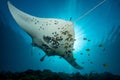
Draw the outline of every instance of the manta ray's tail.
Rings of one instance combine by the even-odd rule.
[[[63,58],[74,67],[77,69],[81,70],[82,68],[83,70],[83,67],[77,64],[75,60],[75,58],[74,58],[72,53],[71,53],[64,55]]]

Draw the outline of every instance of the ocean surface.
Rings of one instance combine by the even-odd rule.
[[[59,19],[68,20],[68,22],[71,18],[71,22],[74,22],[74,26],[75,34],[76,41],[75,41],[73,54],[75,59],[78,64],[84,67],[84,69],[80,70],[76,69],[73,67],[66,61],[62,58],[59,58],[59,56],[52,56],[48,57],[48,55],[42,63],[40,60],[44,55],[46,53],[41,49],[37,47],[34,47],[31,45],[32,41],[31,37],[19,27],[19,26],[15,21],[10,13],[10,12],[7,5],[7,0],[0,0],[0,71],[6,71],[19,72],[24,71],[29,69],[38,70],[42,70],[47,69],[55,72],[59,72],[72,73],[79,72],[82,74],[93,72],[99,73],[108,72],[120,75],[120,0],[106,0],[104,3],[92,10],[91,9],[103,1],[101,0],[9,0],[14,6],[15,6],[22,11],[34,16],[36,16],[42,18],[55,18]],[[81,17],[82,15],[83,17],[77,21],[75,20]],[[31,54],[31,50],[33,50],[33,54]]]

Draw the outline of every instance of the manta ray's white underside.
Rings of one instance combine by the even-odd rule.
[[[63,19],[47,18],[39,18],[28,14],[24,12],[23,12],[15,7],[8,1],[8,7],[10,11],[10,12],[17,23],[21,28],[31,36],[33,43],[32,43],[33,45],[38,47],[42,49],[46,54],[48,56],[52,56],[56,55],[61,57],[65,59],[68,62],[74,67],[78,69],[83,69],[83,67],[79,66],[75,61],[74,57],[73,56],[73,49],[74,51],[73,47],[75,39],[74,38],[75,34],[74,33],[73,23],[69,21],[61,20]]]

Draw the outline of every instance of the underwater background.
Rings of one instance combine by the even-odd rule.
[[[46,57],[44,61],[40,63],[40,58],[45,54],[42,50],[36,47],[34,47],[33,54],[31,54],[32,47],[31,42],[32,44],[32,40],[30,36],[22,30],[12,17],[8,9],[7,2],[8,0],[0,0],[0,71],[4,71],[21,72],[29,69],[36,70],[42,70],[47,69],[56,72],[74,73],[79,72],[82,74],[84,74],[92,72],[100,73],[107,72],[111,72],[109,73],[120,75],[120,0],[107,0],[101,5],[87,15],[85,16],[81,19],[74,23],[75,35],[76,40],[74,45],[74,49],[75,49],[73,53],[77,63],[85,68],[82,70],[78,70],[73,67],[67,62],[63,59],[58,57],[59,56],[54,56]],[[103,0],[9,0],[10,2],[19,9],[31,15],[43,18],[57,18],[67,20],[73,19],[71,21],[73,22],[78,18],[102,1]]]

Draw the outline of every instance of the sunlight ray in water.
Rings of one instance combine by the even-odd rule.
[[[83,38],[85,35],[84,31],[81,29],[81,27],[75,24],[74,27],[75,25],[75,36],[76,42],[75,40],[74,46],[75,52],[79,52],[78,51],[82,50],[82,49],[85,44],[85,41],[84,43]]]

